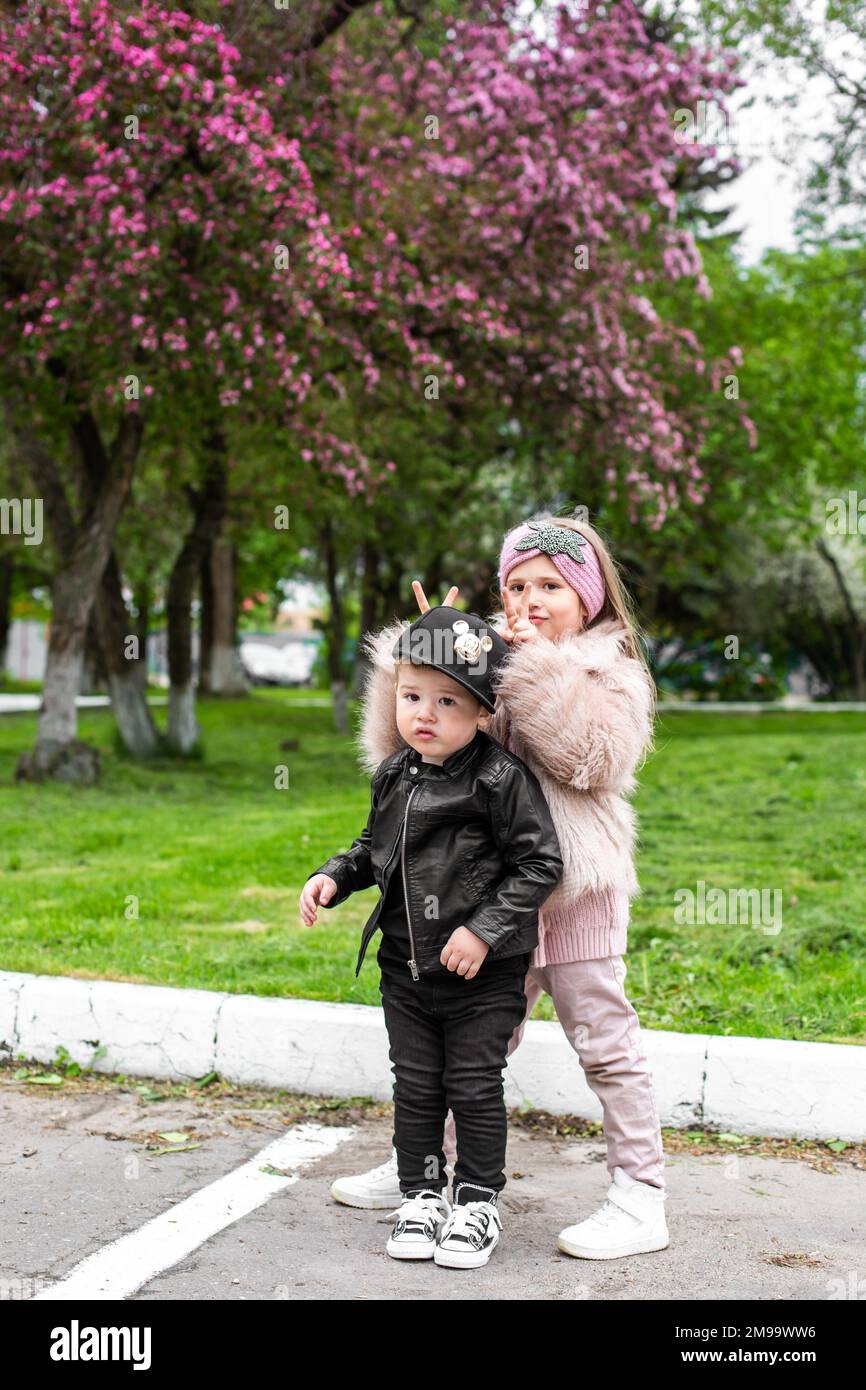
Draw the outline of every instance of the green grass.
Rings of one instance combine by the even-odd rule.
[[[34,741],[35,715],[0,717],[0,965],[9,970],[119,979],[230,991],[379,1004],[374,949],[356,981],[353,972],[360,929],[376,902],[376,889],[352,897],[308,930],[300,924],[296,900],[305,878],[330,854],[348,846],[366,821],[370,787],[357,771],[350,742],[334,735],[329,709],[302,705],[322,692],[263,690],[246,700],[201,702],[205,758],[137,764],[118,754],[108,711],[84,712],[79,732],[104,752],[104,780],[98,788],[14,785],[16,755]],[[663,715],[656,731],[658,750],[640,773],[638,874],[643,892],[632,904],[626,988],[644,1027],[862,1043],[866,1029],[866,899],[860,852],[866,820],[866,716],[859,714],[683,714]],[[677,924],[674,891],[695,887],[700,878],[710,887],[780,889],[784,912],[778,936],[748,925]],[[275,768],[288,766],[290,788],[275,788]],[[553,1018],[550,1000],[542,999],[534,1016]],[[280,750],[285,738],[299,740],[298,750]]]
[[[42,693],[42,682],[35,680],[23,680],[11,678],[0,670],[0,694]]]

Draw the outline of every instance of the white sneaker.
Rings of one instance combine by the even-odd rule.
[[[450,1206],[444,1195],[431,1189],[423,1189],[410,1196],[404,1195],[398,1210],[391,1213],[396,1219],[393,1231],[386,1244],[387,1254],[398,1259],[432,1259],[437,1246],[437,1240],[451,1212]]]
[[[384,1163],[365,1173],[336,1179],[330,1188],[332,1197],[337,1201],[353,1207],[372,1209],[387,1209],[400,1205],[402,1198],[398,1175],[396,1150],[392,1149],[391,1157]]]
[[[473,1268],[485,1265],[498,1244],[502,1221],[495,1201],[473,1200],[454,1206],[441,1232],[434,1253],[434,1261],[437,1265],[454,1268]]]
[[[664,1190],[633,1179],[617,1166],[604,1205],[589,1218],[560,1232],[557,1239],[559,1249],[573,1256],[594,1259],[609,1259],[664,1249],[670,1244],[664,1209],[667,1194]]]

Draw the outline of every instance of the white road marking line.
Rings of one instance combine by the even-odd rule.
[[[136,1230],[116,1240],[84,1259],[61,1280],[38,1293],[32,1300],[118,1300],[129,1297],[156,1276],[184,1258],[211,1237],[268,1201],[271,1196],[300,1181],[297,1170],[284,1177],[260,1171],[265,1163],[281,1169],[301,1169],[330,1154],[356,1133],[356,1129],[307,1123],[295,1127],[263,1149],[249,1161],[180,1202]]]

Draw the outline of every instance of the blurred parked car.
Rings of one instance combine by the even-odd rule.
[[[296,641],[290,641],[278,645],[254,639],[242,640],[240,646],[240,659],[248,678],[252,684],[266,685],[299,686],[309,684],[318,644]]]

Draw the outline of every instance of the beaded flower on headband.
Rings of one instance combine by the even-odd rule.
[[[578,563],[585,563],[585,557],[580,548],[588,543],[586,538],[569,528],[563,528],[548,524],[530,522],[526,523],[535,534],[518,541],[512,549],[519,551],[537,549],[551,556],[558,554],[566,554]]]

